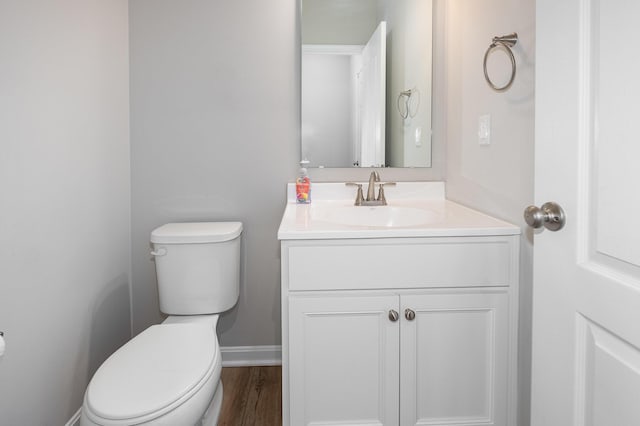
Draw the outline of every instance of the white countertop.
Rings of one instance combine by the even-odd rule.
[[[520,235],[520,228],[511,224],[445,199],[443,182],[399,182],[396,186],[384,187],[388,206],[354,206],[356,191],[355,187],[348,187],[343,183],[313,183],[311,195],[312,204],[296,204],[294,184],[288,184],[288,200],[278,232],[278,240],[319,239],[431,237]],[[363,190],[366,196],[367,183],[363,183]]]

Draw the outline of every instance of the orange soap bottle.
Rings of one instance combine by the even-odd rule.
[[[302,160],[300,163],[301,167],[299,170],[299,174],[296,180],[296,202],[299,204],[309,204],[311,201],[311,182],[307,172],[306,165],[310,162],[307,160]]]

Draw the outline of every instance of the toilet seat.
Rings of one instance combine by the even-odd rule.
[[[216,369],[220,370],[221,358],[214,327],[203,323],[171,323],[151,326],[126,344],[112,355],[97,371],[87,389],[85,400],[86,415],[94,422],[100,424],[127,424],[148,422],[175,409],[190,399],[207,383]],[[212,397],[215,390],[215,385],[202,392],[210,391]]]

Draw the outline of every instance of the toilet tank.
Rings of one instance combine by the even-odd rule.
[[[159,295],[160,311],[170,315],[191,315],[221,313],[233,307],[238,299],[239,291],[241,222],[199,222],[195,223],[168,223],[151,232],[152,254],[155,260]]]

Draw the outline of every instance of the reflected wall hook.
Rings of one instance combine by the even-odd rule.
[[[499,92],[507,90],[512,84],[515,78],[516,72],[516,65],[515,58],[511,49],[518,42],[518,36],[516,32],[506,35],[493,37],[492,41],[484,56],[483,66],[485,79],[491,88]],[[511,76],[507,84],[501,87],[496,86],[491,80],[487,71],[487,59],[489,55],[494,48],[503,48],[509,56],[511,62],[512,70]]]

